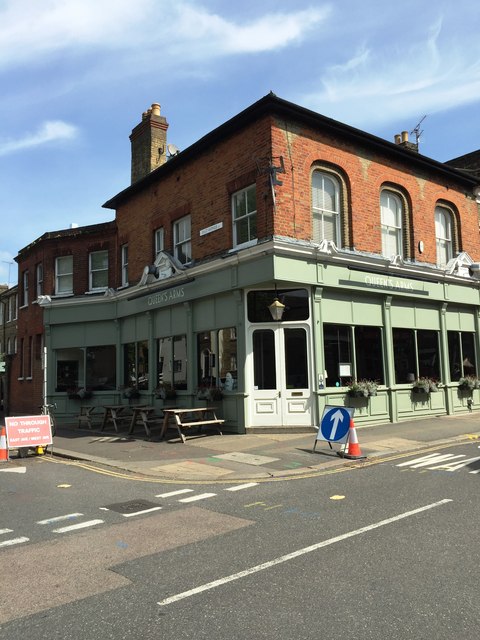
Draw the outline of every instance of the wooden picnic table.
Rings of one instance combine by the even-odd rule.
[[[213,407],[196,407],[194,408],[167,408],[163,409],[164,417],[162,428],[160,435],[161,440],[165,437],[170,421],[173,419],[176,428],[183,443],[187,442],[182,429],[189,429],[187,428],[197,427],[199,432],[203,426],[211,425],[216,427],[221,436],[222,432],[219,427],[224,424],[224,420],[217,418]]]
[[[147,437],[151,437],[150,427],[154,424],[158,422],[160,418],[155,413],[155,406],[145,405],[131,406],[132,412],[132,416],[128,433],[133,434],[136,425],[140,422],[144,427]]]
[[[112,422],[117,433],[119,430],[119,422],[122,422],[130,418],[131,407],[127,405],[106,405],[102,408],[104,409],[104,414],[101,429],[102,432],[107,426],[108,422]]]

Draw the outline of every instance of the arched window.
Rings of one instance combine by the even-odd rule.
[[[402,222],[403,216],[403,208],[401,198],[391,191],[384,189],[381,193],[381,222],[382,244],[382,254],[388,258],[398,255],[403,257],[403,226]]]
[[[453,256],[453,234],[452,213],[446,208],[438,205],[435,209],[435,226],[436,248],[436,259],[438,267],[445,267],[448,262]]]
[[[333,241],[337,246],[341,246],[340,217],[340,183],[333,175],[319,170],[314,170],[312,176],[312,213],[313,241],[319,243],[325,240]]]

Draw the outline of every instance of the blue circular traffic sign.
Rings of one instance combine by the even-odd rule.
[[[321,432],[321,437],[328,441],[336,442],[344,440],[348,432],[350,426],[351,410],[341,407],[330,407],[324,411],[322,418],[319,432]]]

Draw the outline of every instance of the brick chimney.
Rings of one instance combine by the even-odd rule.
[[[408,149],[412,151],[418,152],[418,143],[414,143],[409,141],[409,135],[408,131],[402,131],[401,134],[396,134],[394,137],[395,144],[404,148]]]
[[[166,145],[167,147],[166,133],[168,128],[168,124],[165,117],[160,115],[160,104],[154,103],[147,111],[142,114],[142,120],[132,131],[130,136],[131,146],[131,182],[132,184],[149,174],[152,171],[166,162],[167,152]]]

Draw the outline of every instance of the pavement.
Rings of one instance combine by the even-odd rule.
[[[203,433],[188,432],[185,445],[173,431],[166,440],[160,440],[159,434],[154,432],[150,439],[138,432],[130,436],[126,432],[101,431],[99,426],[91,429],[80,427],[75,424],[58,427],[53,446],[45,454],[102,465],[124,473],[161,479],[167,482],[226,482],[253,481],[312,475],[318,471],[356,464],[366,460],[411,452],[457,442],[464,442],[480,439],[480,412],[473,412],[455,416],[437,416],[392,424],[388,423],[370,426],[355,427],[361,459],[353,460],[338,454],[345,450],[344,445],[317,440],[318,428],[306,433],[275,433],[219,434],[207,431]],[[20,464],[24,461],[12,449],[9,464]],[[28,455],[36,455],[31,450]]]

